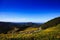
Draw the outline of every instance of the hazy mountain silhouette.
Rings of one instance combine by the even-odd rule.
[[[56,17],[58,18],[55,18],[51,20],[47,21],[49,22],[43,23],[38,23],[26,22],[17,23],[9,22],[0,22],[0,33],[6,33],[11,32],[9,33],[16,32],[17,32],[25,30],[26,28],[35,27],[39,28],[40,27],[43,29],[49,28],[50,27],[55,26],[59,24],[60,24],[60,17]]]
[[[17,23],[9,22],[0,22],[0,33],[6,33],[10,31],[13,31],[14,30],[18,32],[19,31],[25,30],[26,28],[31,27],[38,27],[43,23],[38,23],[26,22]],[[16,30],[17,29],[19,30]]]

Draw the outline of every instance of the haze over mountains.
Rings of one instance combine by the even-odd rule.
[[[38,28],[42,27],[40,28],[45,29],[56,25],[60,24],[60,17],[56,17],[58,18],[55,18],[45,23],[38,23],[26,22],[17,23],[9,22],[0,22],[0,33],[9,33],[7,32],[11,31],[14,32],[12,31],[18,32],[23,31],[28,28],[32,27],[33,28]]]
[[[42,29],[44,29],[48,28],[52,26],[54,26],[60,23],[60,17],[56,17],[58,18],[55,18],[45,23],[38,23],[26,22],[17,23],[9,22],[0,22],[0,33],[6,33],[10,31],[15,30],[15,28],[19,30],[14,31],[17,32],[22,31],[26,29],[26,28],[33,27],[39,28],[41,26]]]
[[[21,40],[19,39],[24,40],[60,40],[60,17],[55,17],[57,18],[54,18],[45,23],[34,23],[30,22],[24,23],[18,23],[4,22],[0,22],[0,39],[5,40],[5,39],[8,40]]]

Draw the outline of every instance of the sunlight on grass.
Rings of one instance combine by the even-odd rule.
[[[43,30],[40,31],[35,33],[29,33],[31,34],[27,33],[29,34],[25,33],[15,34],[0,34],[0,39],[2,40],[6,40],[4,39],[9,40],[60,40],[60,24],[56,26],[54,26],[54,27]],[[31,27],[30,29],[29,27],[28,30],[32,31],[31,30]],[[34,28],[32,28],[33,30],[37,30]],[[26,30],[25,29],[25,31],[26,31]]]

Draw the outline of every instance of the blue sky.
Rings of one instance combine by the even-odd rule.
[[[60,0],[0,0],[0,21],[13,22],[45,22],[56,17],[59,17],[60,15]]]

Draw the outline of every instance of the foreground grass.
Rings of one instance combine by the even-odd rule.
[[[42,30],[39,32],[28,34],[24,33],[16,34],[17,33],[11,34],[0,34],[0,40],[60,40],[60,24],[58,25],[44,30]]]

